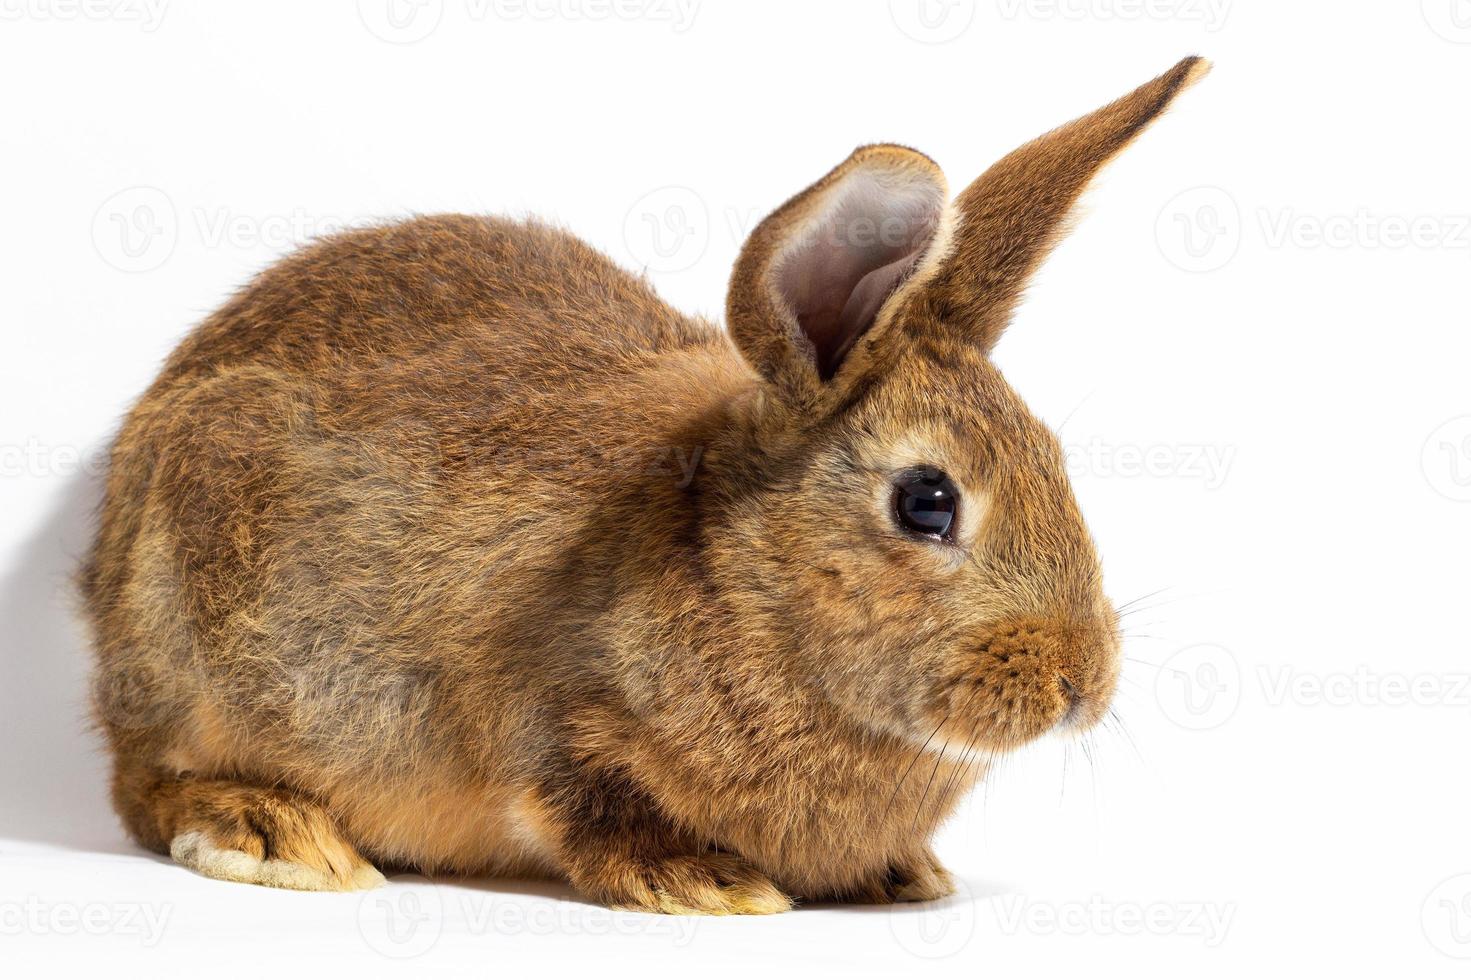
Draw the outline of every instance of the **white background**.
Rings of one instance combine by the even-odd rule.
[[[1070,968],[1149,976],[1227,977],[1246,969],[1464,977],[1471,954],[1468,555],[1471,551],[1471,333],[1468,329],[1471,15],[1469,0],[1364,3],[1233,0],[924,0],[812,3],[693,0],[392,1],[352,3],[0,0],[0,338],[0,955],[9,966],[258,976],[261,968],[381,974],[687,970],[714,973],[1058,975]],[[179,337],[251,274],[306,237],[370,218],[443,210],[536,213],[558,220],[650,278],[679,307],[718,315],[739,241],[758,218],[865,141],[905,141],[936,157],[957,189],[1010,147],[1130,89],[1195,51],[1217,68],[1103,177],[1074,233],[1045,268],[996,357],[1016,387],[1072,448],[1076,484],[1118,602],[1148,596],[1128,622],[1128,664],[1118,706],[1129,737],[1098,730],[1089,746],[1045,743],[1010,760],[944,832],[938,850],[965,882],[961,899],[924,909],[812,908],[761,920],[609,916],[556,885],[398,881],[368,897],[294,894],[204,880],[130,846],[105,802],[105,766],[84,726],[86,654],[69,612],[65,581],[86,541],[99,449]]]

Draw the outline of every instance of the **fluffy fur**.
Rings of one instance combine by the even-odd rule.
[[[135,839],[209,876],[299,888],[359,888],[381,880],[370,864],[438,871],[561,876],[608,905],[669,912],[773,912],[798,899],[904,900],[940,897],[952,888],[927,839],[995,753],[1104,712],[1117,675],[1116,621],[1054,437],[1029,414],[986,356],[1086,181],[1204,69],[1190,58],[1135,92],[1010,154],[950,204],[938,167],[903,146],[867,146],[759,225],[738,260],[728,299],[729,332],[669,309],[648,287],[572,236],[536,223],[447,215],[352,232],[314,244],[266,271],[186,339],[126,421],[114,445],[99,533],[82,579],[97,650],[96,711],[114,756],[113,800]],[[892,474],[916,464],[942,467],[962,491],[954,541],[917,540],[894,523]]]

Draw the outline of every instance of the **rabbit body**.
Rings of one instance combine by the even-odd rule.
[[[800,814],[778,810],[760,820],[746,796],[771,796],[773,767],[800,766],[796,790],[828,800],[805,827],[878,870],[882,847],[844,833],[842,800],[893,788],[893,764],[861,787],[831,729],[778,746],[774,759],[730,758],[751,784],[706,778],[691,786],[678,758],[687,747],[660,741],[639,716],[683,670],[694,675],[678,696],[693,698],[709,683],[687,656],[699,629],[736,630],[704,584],[692,470],[719,464],[727,405],[752,394],[753,376],[718,327],[673,312],[644,285],[568,234],[539,225],[451,215],[347,234],[314,246],[272,268],[185,341],[117,437],[103,527],[86,581],[99,639],[99,708],[118,756],[115,802],[137,839],[164,851],[191,817],[159,813],[158,796],[203,780],[288,791],[321,806],[358,851],[393,866],[507,874],[568,874],[546,799],[621,794],[636,772],[682,799],[688,812],[669,815],[731,845],[740,837],[761,851]],[[818,860],[793,862],[791,883],[814,893],[851,881],[826,882],[831,849]]]

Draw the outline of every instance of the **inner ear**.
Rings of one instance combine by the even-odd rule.
[[[848,352],[873,324],[883,304],[913,270],[937,229],[944,205],[944,190],[933,182],[887,171],[857,169],[831,187],[816,210],[788,241],[775,260],[775,288],[814,350],[817,370],[823,381],[834,376]]]

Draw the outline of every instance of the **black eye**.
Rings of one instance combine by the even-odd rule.
[[[914,533],[949,540],[958,505],[958,494],[952,482],[944,473],[931,467],[903,472],[895,480],[894,508],[896,518],[902,527]]]

